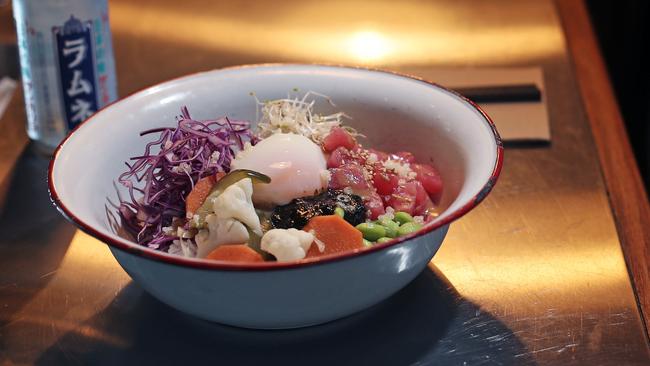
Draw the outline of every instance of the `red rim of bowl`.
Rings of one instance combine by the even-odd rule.
[[[51,201],[60,213],[84,232],[117,249],[148,259],[190,268],[235,271],[262,271],[301,268],[338,261],[371,254],[402,243],[411,239],[425,235],[454,221],[466,214],[481,202],[493,188],[500,174],[503,163],[503,143],[494,123],[491,119],[477,104],[458,93],[435,83],[415,76],[397,72],[367,67],[320,64],[298,64],[268,63],[235,66],[193,73],[161,82],[134,92],[116,101],[105,106],[92,116],[74,128],[55,150],[48,167],[48,188]],[[147,90],[165,83],[195,76],[199,74],[217,71],[253,68],[280,67],[286,66],[308,66],[370,71],[390,74],[424,83],[447,92],[467,103],[477,111],[488,125],[493,134],[496,151],[496,159],[491,175],[480,191],[467,202],[443,219],[424,226],[421,230],[405,236],[397,238],[389,242],[375,245],[369,248],[338,254],[289,262],[235,263],[181,257],[154,250],[126,240],[124,242],[116,240],[100,232],[79,218],[60,200],[53,183],[53,170],[59,153],[69,139],[84,125],[91,122],[100,112],[114,104]]]

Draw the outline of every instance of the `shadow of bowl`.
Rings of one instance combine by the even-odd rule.
[[[290,330],[271,331],[243,329],[207,322],[176,311],[155,299],[133,283],[126,287],[106,309],[91,319],[85,327],[95,329],[93,333],[106,335],[101,340],[76,332],[68,333],[41,355],[38,364],[55,364],[74,359],[82,363],[101,364],[218,364],[255,365],[259,364],[304,365],[361,364],[375,365],[470,364],[474,361],[501,364],[532,364],[533,359],[515,355],[527,354],[525,348],[506,326],[470,302],[460,297],[453,287],[435,267],[431,266],[400,292],[376,306],[346,318],[319,326]],[[264,304],[260,304],[260,311],[264,311]],[[500,341],[494,342],[496,336]]]

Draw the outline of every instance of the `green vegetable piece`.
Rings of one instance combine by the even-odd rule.
[[[253,183],[259,183],[266,184],[271,182],[271,178],[261,173],[251,170],[242,169],[238,170],[233,170],[224,176],[215,184],[210,193],[198,210],[194,214],[199,216],[198,223],[193,220],[190,222],[197,228],[203,228],[205,224],[205,217],[212,212],[212,200],[217,197],[230,186],[246,178],[250,178]]]
[[[399,211],[394,214],[394,220],[400,224],[402,225],[406,223],[413,222],[413,217],[409,214],[408,213]]]
[[[398,236],[401,236],[409,234],[419,230],[419,229],[423,226],[414,222],[408,222],[401,225],[398,230]]]
[[[362,223],[356,226],[356,227],[362,234],[364,238],[370,241],[375,241],[380,238],[386,236],[386,231],[384,227],[380,225],[373,223]]]
[[[334,214],[340,216],[342,218],[344,218],[345,214],[345,212],[343,208],[337,206],[334,211]]]
[[[393,238],[389,237],[382,237],[377,240],[378,245],[380,243],[385,243],[393,240]]]
[[[393,238],[397,236],[397,232],[399,228],[400,224],[388,219],[384,219],[382,220],[378,220],[376,223],[383,226],[385,228],[386,232],[386,237]]]
[[[372,247],[373,245],[373,243],[372,242],[365,239],[361,239],[363,240],[363,245],[366,247]]]

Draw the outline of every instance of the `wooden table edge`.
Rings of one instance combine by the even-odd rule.
[[[650,339],[648,328],[650,324],[650,282],[648,278],[650,231],[650,205],[627,135],[624,124],[592,26],[584,0],[554,0],[562,23],[569,53],[583,103],[591,128],[598,153],[601,169],[619,237],[645,329],[646,335]]]

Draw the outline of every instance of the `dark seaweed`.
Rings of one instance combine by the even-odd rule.
[[[339,190],[328,189],[328,190],[318,195],[295,199],[285,205],[275,207],[271,215],[271,223],[276,228],[286,229],[291,228],[302,229],[313,216],[332,215],[337,206],[342,208],[345,212],[344,219],[351,224],[355,226],[365,221],[366,217],[366,208],[361,197],[353,194],[349,194]]]

